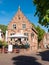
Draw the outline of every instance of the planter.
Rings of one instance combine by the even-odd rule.
[[[13,52],[16,53],[16,49],[13,49]]]
[[[19,53],[19,49],[14,48],[13,51],[15,53]]]
[[[8,49],[6,48],[4,48],[4,53],[7,53],[8,51]]]

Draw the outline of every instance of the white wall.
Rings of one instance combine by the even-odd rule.
[[[0,41],[2,38],[1,33],[2,35],[1,28],[0,31]]]
[[[6,34],[5,38],[6,36],[5,40],[7,43],[8,39],[8,31],[6,29]]]

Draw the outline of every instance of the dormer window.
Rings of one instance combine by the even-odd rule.
[[[13,24],[13,29],[16,29],[16,24]]]
[[[22,28],[25,29],[26,28],[26,24],[22,24]]]

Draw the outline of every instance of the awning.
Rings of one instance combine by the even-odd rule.
[[[27,38],[27,36],[22,34],[16,34],[14,35],[10,35],[9,38]]]

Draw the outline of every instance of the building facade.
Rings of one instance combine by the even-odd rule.
[[[43,42],[44,48],[48,48],[49,44],[49,33],[45,33],[43,38]]]
[[[38,43],[37,32],[30,22],[24,15],[20,9],[21,8],[19,8],[16,14],[13,18],[11,22],[8,24],[8,28],[6,36],[7,36],[6,38],[8,41],[12,41],[11,37],[10,39],[8,36],[18,34],[22,34],[27,36],[27,39],[30,45],[30,48],[34,50],[36,50],[38,46]]]

